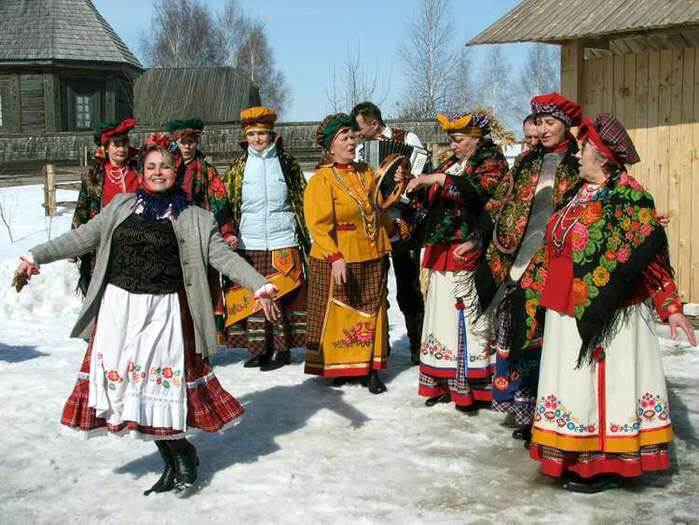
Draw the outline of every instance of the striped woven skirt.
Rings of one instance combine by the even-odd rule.
[[[331,268],[329,262],[311,257],[309,261],[309,284],[307,318],[306,362],[305,373],[329,377],[358,376],[367,375],[371,369],[382,369],[386,367],[388,352],[387,314],[386,310],[387,292],[387,262],[385,258],[356,263],[347,263],[347,282],[343,285],[333,285],[332,296],[336,315],[331,316],[337,332],[345,335],[343,339],[330,340],[326,317],[330,310]],[[376,314],[365,322],[361,321],[363,314]]]
[[[245,348],[255,355],[262,354],[272,350],[284,351],[305,346],[306,328],[306,288],[305,284],[285,295],[276,301],[280,314],[278,321],[274,323],[266,320],[262,311],[252,315],[241,321],[229,326],[227,330],[226,345],[231,348]],[[239,250],[238,253],[260,273],[265,277],[277,272],[272,263],[272,251],[256,250]]]
[[[429,285],[425,305],[420,361],[419,384],[418,395],[430,398],[448,394],[455,405],[468,406],[478,401],[487,402],[492,401],[492,387],[491,383],[495,360],[490,346],[490,325],[486,316],[482,316],[477,322],[471,322],[465,314],[463,300],[454,296],[456,275],[454,272],[429,270]]]

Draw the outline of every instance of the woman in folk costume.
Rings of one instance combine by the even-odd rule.
[[[207,278],[208,264],[256,292],[255,296],[270,317],[275,317],[274,287],[228,247],[221,237],[214,217],[210,212],[190,205],[176,182],[175,158],[168,149],[168,139],[157,134],[149,138],[141,151],[141,190],[119,195],[88,223],[48,242],[32,248],[17,270],[16,281],[26,280],[44,264],[97,250],[94,274],[72,337],[91,338],[77,382],[63,410],[62,423],[88,437],[101,433],[124,434],[155,441],[166,466],[161,477],[147,492],[185,491],[196,481],[198,460],[194,446],[184,438],[190,427],[213,433],[238,420],[244,408],[218,383],[207,357],[216,350],[216,333]]]
[[[448,135],[452,155],[432,174],[419,176],[408,183],[408,192],[422,188],[430,188],[417,199],[417,204],[429,210],[423,226],[426,234],[422,265],[428,272],[429,280],[420,354],[419,395],[427,397],[426,406],[454,402],[457,409],[463,410],[473,406],[476,401],[491,401],[491,380],[494,363],[489,344],[490,326],[484,317],[472,324],[464,312],[464,292],[458,284],[461,279],[468,279],[487,246],[488,236],[481,237],[477,218],[490,207],[489,201],[509,167],[501,147],[493,142],[492,136],[511,140],[512,132],[504,132],[494,116],[482,109],[471,113],[455,115],[438,115],[437,120]]]
[[[128,118],[122,121],[116,120],[103,121],[99,124],[94,134],[94,141],[97,147],[94,157],[88,169],[83,176],[80,190],[71,226],[77,228],[95,217],[117,194],[135,192],[139,186],[136,158],[138,151],[130,147],[128,132],[136,126],[136,119]],[[95,254],[87,253],[80,257],[78,289],[85,295],[90,284]]]
[[[309,258],[309,297],[305,372],[332,378],[335,384],[342,384],[347,378],[356,377],[374,394],[385,392],[386,388],[377,371],[386,367],[388,354],[387,314],[386,310],[387,268],[386,257],[392,249],[386,228],[394,229],[390,219],[379,210],[375,197],[377,180],[368,165],[354,163],[356,143],[354,119],[343,113],[326,116],[318,127],[316,142],[327,151],[316,172],[310,179],[304,195],[305,216],[313,242]],[[403,169],[398,167],[394,180],[402,181]]]
[[[600,114],[593,124],[587,117],[578,131],[582,145],[580,182],[567,193],[548,223],[545,244],[522,279],[539,285],[542,294],[530,299],[527,340],[536,329],[535,311],[545,309],[544,341],[530,456],[540,462],[543,474],[565,478],[564,487],[573,491],[596,492],[621,485],[622,478],[639,476],[644,472],[669,469],[668,447],[672,434],[666,386],[651,306],[651,302],[661,319],[669,322],[672,339],[681,328],[692,345],[696,345],[694,330],[683,314],[673,277],[665,231],[657,219],[653,198],[624,168],[640,160],[628,134],[620,122],[608,114]]]
[[[224,182],[219,176],[214,166],[208,163],[198,145],[205,126],[199,118],[173,120],[166,123],[165,129],[175,141],[181,154],[178,158],[178,183],[183,190],[189,202],[196,206],[209,210],[214,214],[222,237],[233,249],[237,243],[232,213]],[[225,342],[225,308],[219,273],[210,268],[209,280],[214,308],[219,343]]]
[[[533,97],[531,102],[532,112],[536,120],[540,142],[537,147],[525,153],[510,171],[496,191],[492,239],[485,256],[476,271],[474,279],[479,310],[492,319],[496,354],[496,369],[493,381],[493,410],[512,414],[519,428],[513,432],[513,437],[528,442],[535,403],[541,344],[541,335],[532,339],[528,348],[522,350],[518,347],[510,351],[512,334],[525,322],[526,306],[523,294],[525,287],[528,294],[536,293],[537,289],[521,279],[534,254],[542,244],[547,221],[563,194],[578,181],[577,144],[569,129],[580,124],[582,109],[580,105],[556,93]]]
[[[258,309],[254,309],[249,293],[239,286],[229,287],[226,292],[227,316],[227,346],[247,348],[253,355],[243,366],[258,367],[263,371],[270,371],[291,363],[291,348],[304,347],[306,326],[306,289],[303,273],[303,262],[310,245],[303,209],[303,197],[306,181],[298,162],[283,149],[281,138],[274,133],[275,111],[265,107],[252,107],[241,111],[242,130],[245,140],[241,145],[244,150],[233,162],[224,177],[233,210],[238,253],[279,288],[278,305],[281,311],[278,322],[270,323]]]

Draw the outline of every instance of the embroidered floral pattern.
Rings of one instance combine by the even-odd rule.
[[[630,417],[626,423],[610,423],[608,431],[614,434],[637,434],[640,430],[641,426],[645,424],[660,423],[669,423],[670,417],[668,403],[658,394],[646,392],[637,401],[637,411],[635,415]]]
[[[587,424],[583,423],[569,411],[553,393],[548,395],[540,397],[535,411],[534,420],[537,423],[541,423],[559,429],[564,429],[570,432],[585,434],[591,434],[596,432],[597,428],[596,424]]]
[[[433,334],[429,334],[424,343],[422,343],[421,350],[421,354],[425,356],[431,356],[434,360],[456,361],[457,357],[455,352],[448,348],[435,338]]]
[[[371,322],[357,322],[352,328],[343,330],[344,338],[333,342],[333,346],[337,348],[350,348],[355,346],[366,347],[373,345],[375,336],[375,325]]]
[[[152,367],[147,371],[141,364],[139,364],[132,361],[128,363],[127,369],[126,380],[133,384],[138,384],[145,381],[153,382],[166,388],[174,387],[179,388],[182,384],[184,375],[182,370],[165,367],[160,368]],[[116,388],[116,384],[124,381],[115,369],[107,373],[107,378],[109,382],[109,387],[112,391]],[[116,379],[112,381],[112,376]]]

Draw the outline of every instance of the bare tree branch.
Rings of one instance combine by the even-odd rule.
[[[432,117],[439,111],[447,110],[454,105],[455,88],[463,90],[465,85],[456,81],[460,62],[467,57],[455,51],[452,40],[452,26],[449,16],[450,0],[422,0],[414,16],[409,22],[407,28],[408,38],[399,51],[399,56],[404,68],[404,72],[409,81],[403,102],[398,104],[398,114],[403,117],[424,118]]]
[[[339,88],[337,69],[333,67],[330,89],[326,88],[326,95],[332,113],[341,111],[348,112],[357,104],[364,101],[371,101],[381,106],[387,97],[390,85],[390,73],[389,75],[388,84],[381,85],[377,67],[372,74],[364,67],[361,55],[360,45],[358,43],[355,50],[348,49],[339,74]]]
[[[14,243],[13,230],[12,224],[14,216],[15,206],[9,206],[4,197],[5,196],[0,196],[0,219],[5,227],[8,233],[9,238],[11,243]]]

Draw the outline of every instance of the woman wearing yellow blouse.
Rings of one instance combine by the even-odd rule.
[[[386,256],[391,252],[391,245],[385,228],[391,228],[390,220],[377,208],[374,197],[377,182],[369,166],[354,163],[356,141],[352,120],[344,113],[327,116],[318,127],[316,141],[327,151],[316,173],[309,181],[304,194],[304,211],[312,242],[309,260],[309,279],[307,315],[306,373],[335,378],[334,384],[342,384],[346,378],[360,377],[362,384],[375,394],[387,391],[377,372],[386,367],[388,351],[386,300],[387,273]],[[404,176],[400,170],[395,174],[398,181]]]

